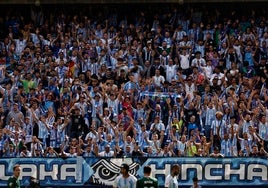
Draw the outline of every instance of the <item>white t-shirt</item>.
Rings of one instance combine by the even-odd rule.
[[[23,40],[15,39],[16,47],[16,51],[17,55],[21,55],[22,52],[26,46],[26,41],[24,38]]]
[[[102,157],[113,157],[114,155],[114,151],[109,151],[108,153],[104,151],[103,151],[99,153],[99,156]]]
[[[121,175],[119,176],[115,179],[113,187],[116,188],[136,188],[136,186],[137,178],[134,176],[130,174],[128,178],[125,178]]]
[[[217,84],[220,85],[222,84],[222,79],[224,76],[224,74],[223,73],[215,74],[217,73],[213,74],[212,75],[210,81],[212,86],[212,82],[215,77],[219,77],[218,78]]]
[[[153,76],[153,83],[157,86],[161,86],[162,84],[163,82],[164,84],[165,78],[161,75],[159,76]]]
[[[166,178],[165,181],[165,188],[178,188],[178,184],[179,186],[177,176],[173,177],[169,174]]]
[[[203,66],[203,71],[204,73],[207,77],[208,78],[210,79],[213,73],[213,71],[212,66],[205,66],[204,68]]]
[[[191,66],[195,66],[198,67],[202,66],[202,67],[206,65],[206,62],[204,58],[199,58],[201,59],[194,58],[191,63]]]
[[[184,70],[190,68],[189,55],[189,54],[185,55],[180,55],[180,60],[181,68]]]

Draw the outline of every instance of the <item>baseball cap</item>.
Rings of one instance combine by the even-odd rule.
[[[129,165],[125,163],[123,164],[122,164],[120,168],[123,168],[127,170],[125,171],[129,171]]]

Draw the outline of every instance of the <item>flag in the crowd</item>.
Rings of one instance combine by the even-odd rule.
[[[70,61],[69,64],[68,68],[69,68],[68,76],[71,78],[73,78],[74,77],[75,65],[74,61]]]

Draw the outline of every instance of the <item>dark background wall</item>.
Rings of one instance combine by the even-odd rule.
[[[96,4],[103,3],[149,3],[164,3],[162,2],[171,3],[197,3],[204,2],[202,3],[229,2],[268,2],[267,0],[1,0],[0,3],[1,4],[33,4],[37,3],[46,4],[56,4],[60,3],[69,4],[75,4],[80,3],[87,4],[98,3]]]

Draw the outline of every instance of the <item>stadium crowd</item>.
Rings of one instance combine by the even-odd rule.
[[[267,104],[268,19],[260,12],[250,11],[244,14],[233,11],[228,12],[227,16],[219,9],[210,10],[194,8],[181,9],[177,6],[168,6],[164,8],[148,8],[133,10],[131,14],[120,14],[119,8],[104,9],[96,11],[92,15],[90,5],[87,11],[68,12],[63,9],[45,12],[41,7],[29,8],[29,19],[16,11],[7,12],[1,19],[3,39],[0,44],[0,98],[0,157],[74,157],[78,156],[91,157],[134,157],[138,156],[155,157],[268,157],[268,115]]]

